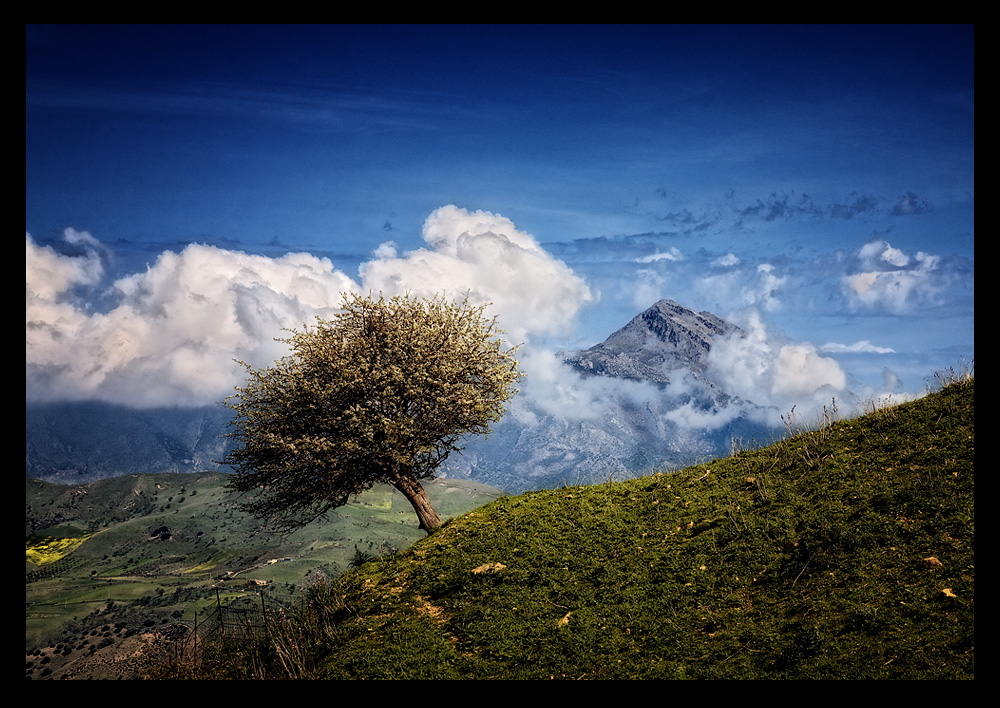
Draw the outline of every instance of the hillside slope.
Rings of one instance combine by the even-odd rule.
[[[292,675],[315,678],[644,679],[652,678],[831,679],[974,679],[974,381],[970,376],[914,402],[890,408],[874,405],[867,416],[823,425],[780,442],[677,472],[610,484],[533,492],[501,499],[453,521],[400,556],[367,563],[330,586],[319,587],[294,619],[272,634],[271,644],[237,658],[231,648],[180,674],[264,676],[285,672],[274,658],[294,644],[299,660]]]
[[[378,486],[354,498],[350,504],[290,535],[268,533],[259,520],[237,509],[237,494],[227,487],[228,474],[206,472],[127,475],[85,484],[61,485],[26,479],[26,678],[130,678],[135,675],[133,642],[153,633],[164,636],[216,604],[250,597],[259,605],[262,593],[275,602],[294,597],[319,574],[335,577],[345,571],[359,552],[376,556],[388,549],[403,548],[426,536],[404,496],[387,485]],[[502,495],[501,491],[466,481],[432,480],[425,485],[432,502],[443,519],[458,516]]]

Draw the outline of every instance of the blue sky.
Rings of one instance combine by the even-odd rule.
[[[781,406],[835,395],[869,397],[922,391],[935,370],[974,360],[974,35],[972,26],[26,26],[26,398],[96,398],[147,405],[220,401],[239,380],[233,357],[263,366],[281,354],[272,337],[334,309],[344,289],[461,294],[493,303],[510,336],[526,344],[525,363],[544,382],[553,351],[593,345],[661,297],[732,319],[752,334],[718,355],[718,376],[742,394]]]

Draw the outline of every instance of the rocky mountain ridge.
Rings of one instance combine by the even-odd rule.
[[[601,343],[584,351],[569,355],[564,359],[567,363],[583,373],[668,384],[677,372],[686,371],[702,376],[707,369],[709,352],[715,340],[741,330],[713,314],[705,311],[698,313],[671,300],[662,299],[635,317]]]
[[[579,387],[595,386],[597,406],[586,412],[568,410],[556,416],[535,410],[519,411],[516,403],[488,439],[471,439],[462,455],[450,457],[443,471],[449,475],[468,478],[512,492],[570,484],[587,484],[628,478],[657,469],[677,468],[730,453],[732,439],[768,439],[758,405],[732,397],[706,377],[712,346],[721,338],[742,330],[709,312],[696,312],[665,298],[639,314],[603,342],[583,351],[563,353],[563,363],[580,377]]]

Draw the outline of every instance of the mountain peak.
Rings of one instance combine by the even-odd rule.
[[[648,381],[664,384],[669,382],[671,373],[679,369],[686,369],[701,375],[707,368],[707,356],[715,340],[739,329],[715,315],[705,311],[698,313],[669,299],[661,299],[611,335],[602,343],[567,358],[566,362],[585,373]]]

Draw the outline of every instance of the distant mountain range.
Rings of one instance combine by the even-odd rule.
[[[489,439],[470,440],[463,455],[448,460],[447,474],[467,477],[512,492],[570,484],[585,484],[628,478],[657,469],[675,468],[729,454],[733,437],[768,442],[770,433],[761,423],[760,406],[730,396],[706,377],[709,352],[717,339],[742,330],[709,312],[698,313],[665,298],[641,313],[601,343],[584,351],[563,354],[563,364],[581,376],[581,385],[600,392],[599,404],[583,416],[570,409],[554,415],[531,411],[530,424],[510,413],[498,424]],[[716,422],[711,428],[697,422],[712,419]]]
[[[595,388],[594,410],[546,412],[528,404],[513,408],[488,437],[469,440],[463,455],[452,455],[442,470],[443,476],[469,479],[510,492],[567,484],[584,484],[631,477],[660,467],[677,467],[728,454],[732,437],[765,439],[766,431],[755,420],[756,405],[729,396],[706,377],[709,353],[715,340],[739,329],[709,312],[697,313],[670,300],[660,300],[594,348],[562,354],[567,373],[579,376],[579,386]],[[26,477],[67,484],[144,472],[186,472],[220,469],[216,462],[224,457],[228,438],[223,437],[232,412],[221,404],[212,407],[141,410],[95,402],[26,405]],[[725,422],[709,430],[693,421],[712,417]]]
[[[100,402],[65,402],[26,405],[26,477],[64,484],[84,483],[134,473],[192,472],[218,469],[216,462],[224,456],[228,439],[224,437],[232,411],[221,404],[213,407],[138,409]]]

